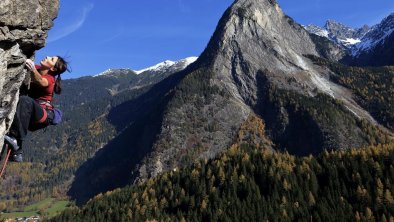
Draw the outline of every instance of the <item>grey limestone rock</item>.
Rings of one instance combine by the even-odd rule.
[[[305,29],[283,13],[276,1],[272,0],[237,0],[224,14],[220,21],[214,34],[205,50],[196,62],[196,68],[213,74],[203,83],[217,89],[220,93],[212,95],[208,101],[198,94],[187,96],[195,100],[167,111],[164,117],[161,132],[150,156],[139,169],[139,174],[143,177],[157,175],[161,172],[171,170],[180,165],[179,157],[190,155],[195,159],[212,157],[230,145],[236,132],[249,115],[264,109],[268,120],[270,115],[282,119],[277,127],[272,131],[284,131],[282,140],[286,140],[286,133],[293,133],[293,138],[298,136],[296,130],[286,130],[290,123],[283,121],[290,111],[280,106],[279,111],[269,110],[269,104],[262,96],[266,83],[283,91],[291,92],[303,98],[313,98],[321,94],[331,99],[340,101],[349,114],[376,124],[375,120],[353,100],[352,94],[349,90],[330,81],[329,76],[334,74],[328,70],[314,64],[306,55],[323,57],[310,35]],[[350,131],[338,120],[338,132],[332,131],[328,126],[314,120],[308,119],[303,122],[304,126],[317,125],[317,129],[329,137],[336,137],[334,143],[329,139],[322,139],[324,144],[329,144],[324,148],[355,146],[359,145],[359,129],[355,129],[354,140],[346,138],[339,138],[342,132]],[[317,143],[311,144],[309,152],[319,152],[316,148]],[[185,77],[199,79],[193,70]],[[215,125],[212,131],[203,128],[210,125]],[[292,117],[294,123],[301,118]],[[197,144],[194,148],[189,144]],[[298,149],[298,153],[305,152]]]
[[[34,51],[44,47],[48,31],[53,25],[53,20],[56,18],[59,6],[59,0],[1,0],[0,3],[0,144],[2,148],[4,134],[7,132],[12,122],[19,96],[19,90],[24,82],[29,83],[29,76],[26,76],[25,59],[34,57]]]

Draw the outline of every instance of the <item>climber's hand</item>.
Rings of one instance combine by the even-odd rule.
[[[32,60],[28,59],[26,60],[26,64],[27,68],[31,71],[34,71],[36,69],[35,66],[34,62]]]

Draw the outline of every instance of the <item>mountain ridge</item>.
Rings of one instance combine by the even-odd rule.
[[[172,69],[170,68],[174,66],[178,66],[183,67],[179,69],[183,69],[185,68],[189,65],[194,62],[198,59],[198,57],[192,56],[191,57],[187,57],[183,59],[176,61],[167,60],[163,62],[157,64],[140,70],[134,71],[138,74],[140,74],[147,71],[159,71],[165,69]]]
[[[366,51],[370,50],[378,45],[385,41],[385,39],[391,35],[394,31],[394,12],[386,17],[378,24],[372,27],[370,31],[364,36],[363,42],[360,43],[356,45],[355,49],[353,52],[353,56],[358,56],[362,51]]]
[[[361,42],[363,37],[372,29],[367,25],[362,26],[364,27],[358,28],[352,28],[334,20],[327,20],[323,28],[316,25],[311,24],[306,26],[303,26],[307,31],[311,33],[319,36],[324,37],[344,48],[349,49],[354,45]]]
[[[128,68],[111,68],[92,76],[94,77],[105,76],[110,75],[114,73],[123,73],[134,74],[138,75],[148,71],[153,72],[170,72],[176,70],[180,70],[185,68],[197,60],[198,57],[192,56],[181,59],[177,61],[166,60],[155,65],[139,70],[135,70]]]
[[[392,42],[394,41],[394,13],[392,13],[381,20],[381,22],[371,27],[364,25],[363,27],[355,29],[334,21],[329,20],[323,28],[313,25],[304,26],[305,29],[312,34],[324,37],[342,48],[345,52],[338,60],[345,64],[359,66],[375,66],[394,65],[394,59],[390,56],[394,51]]]
[[[318,152],[315,148],[322,149],[344,148],[350,146],[362,146],[366,144],[364,131],[354,124],[347,124],[344,117],[336,116],[335,126],[327,126],[328,122],[299,114],[288,105],[278,107],[276,99],[269,101],[270,95],[261,89],[280,88],[284,93],[289,92],[294,93],[294,99],[298,93],[304,98],[310,98],[311,102],[328,100],[326,104],[331,109],[340,109],[343,115],[355,122],[364,119],[372,125],[379,125],[372,116],[355,102],[350,90],[329,80],[329,76],[336,74],[315,64],[304,55],[319,55],[312,40],[307,32],[290,18],[284,15],[275,1],[260,1],[250,2],[241,0],[234,3],[224,14],[206,49],[197,61],[204,73],[190,73],[180,83],[180,90],[175,92],[175,101],[184,101],[184,103],[176,102],[177,105],[169,110],[164,118],[164,123],[158,141],[154,144],[153,154],[140,167],[139,174],[143,177],[154,176],[163,171],[171,170],[177,165],[172,156],[182,156],[182,152],[188,153],[188,150],[197,149],[196,153],[189,155],[201,158],[209,158],[222,150],[231,140],[234,130],[252,114],[256,113],[266,121],[272,140],[282,149],[287,149],[294,153],[305,154]],[[213,92],[210,94],[197,92],[184,95],[184,91],[193,84],[202,84],[207,82],[210,86],[201,86],[198,90]],[[298,118],[305,119],[301,124],[312,129],[305,134],[299,132],[293,127],[297,125]],[[310,139],[314,130],[320,133],[315,142]],[[184,124],[188,122],[195,127],[185,130]],[[296,138],[304,138],[304,149]],[[186,113],[189,113],[196,118],[187,117]],[[202,112],[196,112],[196,104]],[[279,144],[287,139],[291,142]],[[212,139],[207,132],[215,135]],[[333,100],[339,100],[342,105],[338,103]],[[230,115],[232,120],[226,120]],[[315,109],[320,105],[314,104]],[[213,124],[214,131],[210,132]]]

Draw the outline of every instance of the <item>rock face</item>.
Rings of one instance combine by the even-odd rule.
[[[3,143],[3,137],[11,124],[19,96],[19,90],[24,80],[27,84],[30,81],[26,78],[26,71],[24,68],[25,59],[34,57],[34,52],[44,46],[48,31],[53,25],[53,21],[57,15],[59,4],[58,0],[1,0],[0,3],[0,96],[0,142],[1,148]]]
[[[181,165],[182,159],[208,158],[214,156],[231,143],[238,128],[250,115],[257,114],[265,120],[272,139],[282,149],[287,149],[292,153],[302,155],[319,152],[323,149],[339,149],[361,146],[365,143],[360,127],[346,123],[349,119],[363,119],[372,124],[376,124],[375,120],[353,100],[351,91],[329,80],[329,75],[336,75],[328,70],[314,64],[306,55],[324,57],[307,31],[301,26],[285,15],[274,0],[238,0],[226,11],[206,49],[196,62],[195,67],[178,86],[181,92],[175,94],[173,100],[182,100],[165,112],[161,132],[150,156],[139,168],[139,173],[142,177],[153,176]],[[291,105],[290,98],[280,100],[279,96],[290,95],[304,109],[301,113],[295,105]],[[327,119],[322,118],[315,111],[324,113],[328,110],[338,110],[327,114]],[[200,93],[187,92],[189,88],[199,86]],[[340,105],[335,105],[334,101],[339,101]],[[331,117],[335,122],[328,122]]]

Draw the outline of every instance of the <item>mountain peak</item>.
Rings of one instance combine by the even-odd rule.
[[[319,36],[324,37],[330,40],[338,45],[343,48],[348,48],[348,49],[361,42],[361,39],[371,30],[368,25],[364,25],[363,27],[355,29],[334,20],[330,19],[326,21],[326,22],[323,28],[312,24],[304,27],[307,31],[311,33]]]
[[[174,61],[168,60],[164,61],[150,67],[140,70],[135,71],[136,74],[140,74],[147,71],[158,71],[168,69],[174,66],[182,66],[181,69],[185,68],[192,63],[196,61],[198,57],[195,57],[191,56],[193,57],[188,57],[184,59],[178,61]]]
[[[325,29],[316,25],[312,24],[306,26],[302,26],[309,32],[322,37],[329,38],[329,32]]]
[[[136,74],[135,71],[132,70],[127,68],[112,68],[108,69],[103,72],[93,76],[94,77],[104,76],[108,76],[114,74],[114,73],[131,74]]]
[[[346,119],[364,119],[370,122],[376,121],[354,101],[350,90],[335,83],[328,78],[334,74],[326,68],[314,63],[310,58],[320,56],[316,46],[308,32],[300,25],[283,13],[276,1],[268,0],[237,0],[224,14],[206,48],[193,68],[184,72],[181,76],[185,76],[168,96],[170,107],[164,108],[165,112],[161,118],[161,126],[151,154],[136,170],[134,175],[141,178],[158,175],[161,171],[166,171],[183,164],[188,164],[190,159],[209,158],[221,151],[233,141],[236,130],[252,116],[256,114],[264,120],[273,140],[278,146],[299,154],[319,153],[318,149],[334,149],[363,145],[357,124],[349,125]],[[294,100],[300,107],[294,108],[290,100]],[[320,113],[326,113],[328,117],[320,118]],[[328,119],[341,120],[327,122]],[[333,109],[339,112],[326,112]],[[349,131],[351,136],[344,137]],[[340,103],[334,103],[337,99]]]
[[[137,71],[127,68],[110,68],[101,73],[97,74],[92,77],[107,76],[112,76],[120,73],[121,74],[127,74],[138,75],[142,73],[147,71],[151,71],[155,72],[169,70],[169,69],[176,70],[181,70],[185,68],[189,65],[194,62],[199,58],[197,57],[192,56],[181,60],[177,61],[166,60],[150,67],[141,70],[137,70]]]
[[[394,33],[394,13],[391,13],[391,14],[384,18],[380,23],[376,25],[371,28],[368,33],[366,33],[361,42],[354,47],[353,50],[353,56],[357,57],[361,54],[369,51],[377,46],[383,44],[386,39]]]
[[[257,92],[257,88],[251,88],[248,82],[257,80],[251,79],[247,76],[239,76],[240,72],[256,73],[260,70],[264,70],[276,76],[274,81],[283,83],[280,85],[293,89],[298,88],[307,94],[309,90],[299,85],[297,86],[286,83],[291,76],[297,75],[299,79],[303,72],[309,72],[313,65],[302,55],[319,55],[314,44],[307,31],[289,17],[284,14],[279,6],[275,1],[265,0],[248,1],[246,0],[238,0],[225,13],[220,22],[211,40],[206,49],[201,56],[201,61],[208,61],[220,73],[228,73],[233,75],[223,75],[218,74],[217,78],[229,83],[230,84],[239,83],[242,90],[233,93],[239,98],[242,98],[247,101],[254,97]],[[319,83],[317,87],[326,91],[327,87],[322,87]],[[243,92],[253,93],[251,95],[243,95]],[[229,85],[228,88],[233,89],[238,87]],[[240,78],[235,80],[230,78]]]
[[[216,54],[226,56],[224,53],[234,49],[236,54],[241,51],[248,51],[254,53],[250,57],[260,58],[263,57],[272,58],[271,53],[275,51],[275,55],[287,57],[288,56],[293,57],[295,51],[298,54],[313,54],[317,55],[315,48],[307,33],[302,30],[301,26],[296,23],[284,14],[276,1],[268,0],[258,0],[254,1],[238,0],[226,11],[219,24],[206,50],[203,54],[208,56]],[[282,61],[268,61],[263,58],[262,63],[275,63],[282,64]],[[211,61],[218,60],[212,57]],[[246,39],[253,39],[253,41],[249,41]],[[281,33],[286,33],[286,35],[281,35]],[[232,58],[228,58],[230,62]],[[299,61],[295,57],[294,60]]]
[[[351,40],[353,39],[359,39],[360,36],[356,36],[357,30],[341,23],[333,20],[328,20],[325,25],[324,28],[330,33],[329,36],[330,38],[335,39],[341,42],[349,42],[350,44],[356,42]]]
[[[324,28],[328,29],[333,26],[338,26],[347,27],[347,26],[337,21],[332,19],[328,19],[325,24]]]

